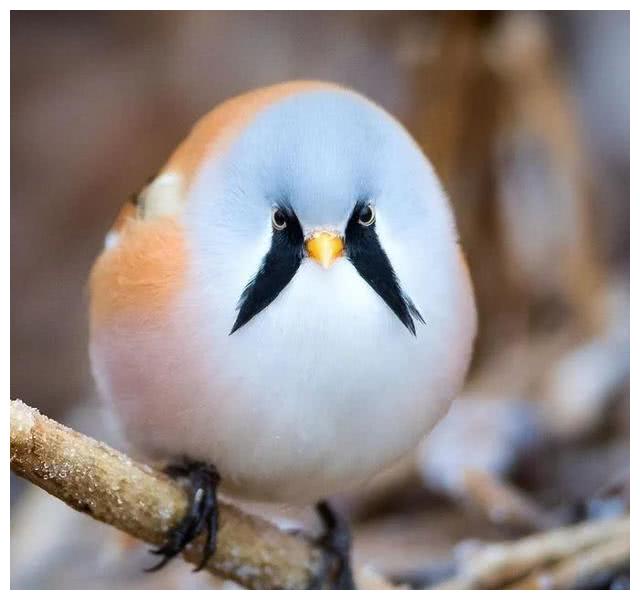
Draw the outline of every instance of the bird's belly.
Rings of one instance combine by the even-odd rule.
[[[392,357],[371,346],[366,352],[358,343],[335,348],[329,353],[320,352],[313,335],[290,348],[284,360],[279,346],[254,345],[251,353],[240,350],[242,361],[230,346],[213,352],[206,338],[168,321],[161,328],[126,322],[92,334],[91,354],[95,377],[103,394],[111,404],[130,444],[147,457],[170,461],[184,455],[216,465],[230,491],[252,499],[305,503],[360,483],[412,448],[444,413],[454,392],[441,382],[452,380],[448,376],[440,377],[422,362],[425,354],[412,346],[404,346]],[[229,342],[227,336],[219,340],[220,347]]]

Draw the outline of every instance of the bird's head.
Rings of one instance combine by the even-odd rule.
[[[197,249],[196,269],[210,282],[211,294],[228,295],[236,310],[227,316],[229,333],[260,325],[260,319],[289,296],[289,302],[345,305],[352,294],[366,296],[366,310],[382,311],[395,328],[416,335],[447,300],[452,264],[459,259],[455,228],[448,203],[429,163],[405,129],[382,109],[356,93],[325,84],[300,84],[292,89],[284,86],[264,98],[237,99],[217,110],[219,116],[201,122],[184,144],[190,150],[177,153],[167,167],[193,168],[184,217],[192,235],[191,245]],[[305,309],[300,305],[290,315],[293,320]],[[294,293],[296,286],[305,286],[305,293]],[[353,311],[344,318],[358,318]]]

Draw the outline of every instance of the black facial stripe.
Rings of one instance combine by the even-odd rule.
[[[410,299],[402,290],[397,277],[387,256],[380,244],[375,228],[375,223],[369,226],[363,226],[358,221],[358,215],[364,206],[364,202],[359,202],[356,206],[347,226],[345,234],[346,250],[347,256],[361,276],[374,290],[391,309],[412,334],[416,336],[416,331],[413,316],[424,325],[424,320],[415,306]]]
[[[265,308],[275,299],[291,280],[297,271],[302,261],[304,250],[304,241],[301,227],[296,217],[289,209],[280,208],[287,216],[287,227],[281,231],[273,229],[271,247],[265,256],[261,266],[254,278],[247,285],[238,302],[238,316],[230,332],[232,334]]]

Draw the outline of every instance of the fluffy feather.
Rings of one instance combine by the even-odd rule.
[[[415,446],[442,416],[463,381],[475,332],[475,311],[470,282],[460,253],[452,213],[431,166],[406,131],[381,109],[357,94],[328,86],[306,84],[283,93],[270,89],[268,103],[247,102],[240,108],[223,148],[196,138],[201,159],[192,169],[182,211],[176,218],[185,241],[180,282],[158,319],[145,319],[123,306],[92,328],[91,356],[98,384],[116,412],[132,444],[148,456],[170,459],[183,454],[216,464],[229,491],[251,498],[303,503],[362,482]],[[275,300],[230,337],[239,299],[270,247],[272,205],[285,200],[296,213],[305,236],[322,227],[343,232],[357,201],[364,197],[376,204],[376,232],[403,289],[425,321],[414,338],[345,257],[326,270],[307,258]],[[108,289],[94,285],[92,302],[98,306]],[[180,152],[189,153],[189,138]]]

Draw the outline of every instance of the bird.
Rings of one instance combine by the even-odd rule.
[[[163,168],[122,207],[90,272],[89,351],[96,386],[131,448],[146,459],[166,463],[167,473],[191,483],[191,511],[155,552],[162,557],[160,568],[197,535],[208,532],[200,569],[215,552],[218,492],[245,499],[305,506],[315,504],[326,530],[323,538],[335,587],[354,588],[347,523],[326,499],[357,487],[411,451],[439,421],[462,386],[469,366],[477,325],[473,290],[450,203],[431,163],[401,123],[369,98],[339,84],[317,81],[289,81],[250,91],[225,101],[203,116],[171,155]]]

